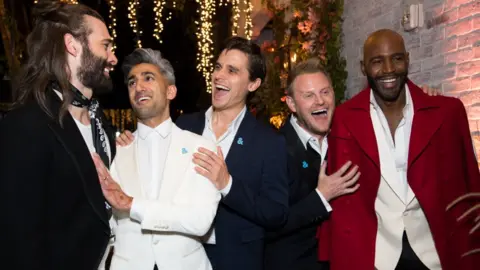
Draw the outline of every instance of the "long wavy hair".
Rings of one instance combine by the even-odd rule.
[[[68,105],[72,102],[73,96],[69,83],[71,76],[71,71],[68,65],[66,47],[64,41],[64,35],[70,34],[82,43],[83,48],[88,48],[88,35],[93,31],[86,25],[85,16],[92,16],[104,22],[103,18],[94,10],[84,5],[78,4],[69,4],[56,1],[39,1],[33,9],[34,25],[32,32],[28,36],[26,41],[27,47],[28,59],[14,79],[13,87],[14,101],[14,108],[23,104],[29,101],[33,100],[39,104],[43,111],[52,118],[58,117],[60,124],[68,109]],[[61,108],[59,112],[52,112],[47,103],[47,92],[53,82],[57,83],[59,90],[63,96],[63,100]]]

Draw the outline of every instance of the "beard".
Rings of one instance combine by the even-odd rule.
[[[406,84],[408,76],[408,70],[404,70],[406,71],[400,73],[396,73],[392,75],[374,77],[367,73],[367,78],[369,85],[375,94],[383,100],[387,102],[392,102],[396,101],[399,97]],[[390,88],[386,88],[380,80],[387,77],[390,78],[396,77],[396,82],[394,86]]]
[[[111,65],[107,61],[107,59],[94,55],[92,51],[89,49],[88,45],[83,45],[83,52],[81,61],[81,65],[77,73],[77,75],[81,83],[86,87],[90,88],[94,94],[105,94],[111,92],[113,85],[110,77],[105,75],[104,72],[105,68],[111,68]]]

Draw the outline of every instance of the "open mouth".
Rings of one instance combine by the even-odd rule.
[[[316,110],[311,113],[312,116],[317,117],[326,117],[328,113],[327,109],[318,109],[320,110]]]
[[[230,91],[230,88],[227,87],[223,85],[216,84],[215,87],[216,90],[221,91]]]
[[[110,75],[109,74],[111,70],[111,68],[107,67],[105,67],[103,72],[105,76],[109,77]]]
[[[151,101],[151,97],[147,96],[140,96],[142,97],[139,97],[136,99],[136,103],[139,104],[143,104],[149,101],[150,99]]]
[[[395,86],[396,86],[398,79],[399,78],[395,77],[393,78],[388,78],[378,79],[377,81],[382,84],[384,88],[391,88]]]

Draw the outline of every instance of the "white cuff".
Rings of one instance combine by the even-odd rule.
[[[233,182],[232,176],[230,176],[228,184],[221,190],[220,191],[220,192],[222,196],[223,197],[227,196],[230,191],[230,190],[232,186],[232,180]]]
[[[141,223],[142,223],[145,216],[146,208],[147,210],[147,201],[139,199],[134,198],[132,202],[132,204],[130,212],[130,217],[135,220]]]
[[[325,198],[317,188],[315,190],[319,196],[323,203],[327,211],[330,212],[332,211],[332,207],[331,206]]]

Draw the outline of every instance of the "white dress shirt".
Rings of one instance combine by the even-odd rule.
[[[212,141],[221,148],[224,158],[226,158],[236,135],[241,124],[245,116],[247,108],[246,109],[246,105],[242,110],[231,123],[230,123],[226,132],[218,138],[216,136],[212,126],[212,118],[213,108],[211,107],[206,111],[205,116],[205,126],[203,131],[202,136]],[[204,241],[209,244],[216,244],[215,231],[213,227],[210,232],[206,236]],[[233,180],[231,176],[226,187],[220,191],[223,197],[227,196],[231,188]]]
[[[382,110],[375,99],[372,91],[370,95],[371,113],[372,121],[379,121],[383,130],[383,135],[385,135],[390,151],[394,159],[400,181],[401,181],[403,200],[407,201],[407,193],[409,188],[407,178],[407,167],[410,136],[413,122],[414,112],[413,103],[408,86],[405,84],[406,103],[403,109],[403,117],[395,131],[394,138],[395,136],[395,141],[393,140],[388,122]]]
[[[158,197],[157,193],[161,184],[163,177],[164,168],[171,139],[171,132],[173,124],[172,120],[170,118],[154,128],[149,127],[141,123],[138,124],[137,135],[138,133],[138,140],[136,140],[137,153],[143,153],[138,155],[137,166],[142,183],[142,187],[145,197],[149,200],[154,200]],[[142,199],[134,198],[132,204],[130,215],[133,219],[139,221],[143,220],[143,217],[146,210],[145,202]]]
[[[213,108],[211,107],[205,112],[205,127],[202,136],[212,141],[221,148],[224,158],[226,158],[230,149],[234,139],[243,120],[245,116],[247,108],[245,106],[242,110],[231,123],[230,123],[226,132],[218,138],[216,136],[212,126],[212,118]],[[220,191],[224,197],[228,194],[231,188],[232,184],[232,178],[230,178],[229,182],[225,188]]]
[[[290,122],[299,137],[305,148],[306,151],[307,147],[307,144],[310,144],[313,149],[320,155],[322,165],[325,160],[326,154],[327,154],[328,146],[327,136],[324,137],[321,142],[314,136],[313,136],[302,127],[298,123],[297,119],[292,113],[290,120]],[[328,212],[333,211],[329,203],[317,188],[315,190],[319,196]]]

